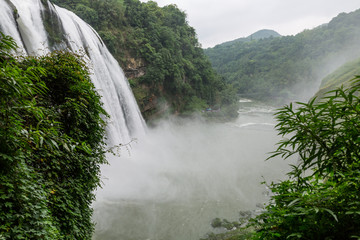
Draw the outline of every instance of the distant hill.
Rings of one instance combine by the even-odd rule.
[[[231,45],[237,42],[247,42],[255,40],[257,40],[274,37],[281,37],[281,35],[275,31],[274,30],[262,29],[264,30],[260,30],[252,34],[247,37],[240,38],[230,41],[220,44],[223,46],[227,45]]]
[[[256,32],[247,37],[247,39],[253,40],[257,40],[266,38],[275,37],[281,37],[281,35],[275,31],[273,30],[264,29]]]
[[[209,48],[204,50],[216,71],[223,76],[226,82],[231,84],[236,90],[239,95],[262,100],[275,99],[279,101],[286,100],[303,100],[314,95],[314,90],[319,84],[321,79],[348,61],[356,59],[360,56],[360,48],[358,47],[360,42],[360,10],[349,13],[342,13],[327,23],[311,30],[306,30],[294,36],[286,36],[255,39],[253,33],[253,41],[244,41],[236,40],[217,45],[213,48]]]

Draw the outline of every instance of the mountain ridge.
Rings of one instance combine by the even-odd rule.
[[[267,29],[262,29],[253,33],[246,37],[242,37],[232,40],[221,43],[216,45],[215,47],[219,45],[229,45],[233,44],[237,42],[248,42],[250,41],[263,39],[273,37],[279,37],[283,36],[281,35],[277,32],[275,30]]]
[[[356,58],[360,57],[360,51],[358,47],[360,36],[360,9],[350,13],[342,13],[332,19],[329,23],[321,25],[311,30],[306,30],[294,36],[284,36],[276,38],[268,38],[244,42],[238,41],[231,44],[224,43],[204,50],[216,71],[224,78],[226,82],[232,85],[241,96],[249,97],[261,100],[275,99],[280,102],[285,101],[299,100],[301,101],[312,96],[315,87],[319,84],[321,79],[345,63]]]

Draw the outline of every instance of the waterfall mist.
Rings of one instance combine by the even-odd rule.
[[[132,137],[140,138],[137,143],[131,143],[132,148],[128,150],[123,146],[120,158],[109,155],[109,165],[102,168],[104,187],[97,192],[97,199],[94,203],[94,220],[97,224],[94,239],[138,240],[142,239],[165,240],[187,240],[198,239],[211,230],[210,223],[213,218],[218,217],[236,221],[240,210],[256,209],[256,204],[263,203],[266,199],[263,193],[267,188],[259,183],[264,180],[270,182],[284,177],[289,162],[277,159],[266,162],[267,152],[274,150],[274,145],[279,139],[273,128],[272,109],[262,106],[247,105],[241,109],[239,118],[231,123],[208,123],[201,119],[172,119],[160,122],[145,135],[146,128],[127,81],[121,69],[95,31],[73,13],[42,0],[0,0],[0,30],[14,38],[25,55],[41,55],[53,50],[65,49],[73,51],[85,51],[88,63],[92,71],[91,78],[99,93],[103,96],[104,108],[111,115],[107,130],[109,145],[129,142]],[[55,42],[49,39],[49,33],[45,32],[44,23],[46,19],[57,23],[54,32],[60,42]]]
[[[182,239],[187,240],[198,239],[211,230],[210,221],[216,217],[238,220],[240,210],[256,210],[256,205],[266,202],[266,187],[260,183],[265,180],[269,182],[284,178],[289,162],[278,159],[267,161],[268,153],[274,150],[274,145],[279,139],[273,128],[272,111],[267,108],[249,107],[241,110],[239,119],[231,123],[208,123],[200,119],[185,120],[176,118],[159,123],[155,128],[150,129],[146,137],[140,140],[129,149],[129,154],[124,148],[120,157],[109,157],[110,165],[102,167],[104,187],[97,192],[97,199],[94,205],[95,212],[94,220],[97,224],[96,228],[95,239],[144,239],[169,240]]]

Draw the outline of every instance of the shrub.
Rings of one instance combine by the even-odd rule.
[[[16,49],[16,45],[12,39],[1,33],[0,38],[0,239],[91,239],[94,226],[91,220],[92,210],[90,206],[95,197],[93,192],[99,184],[99,165],[106,162],[103,149],[104,141],[104,122],[101,117],[106,115],[101,103],[99,95],[95,92],[94,87],[90,80],[89,73],[80,55],[68,52],[53,52],[46,56],[14,58],[9,52]]]
[[[352,87],[345,89],[341,88],[331,92],[321,101],[312,100],[307,103],[298,103],[296,110],[292,104],[281,109],[276,115],[278,121],[277,129],[282,136],[290,136],[281,141],[277,149],[270,158],[281,155],[284,159],[294,155],[299,157],[299,164],[292,166],[293,170],[289,173],[289,180],[271,184],[270,188],[274,194],[271,203],[266,207],[266,211],[253,220],[253,225],[259,227],[254,239],[360,239],[360,160],[360,100],[358,96],[360,76],[354,80]]]

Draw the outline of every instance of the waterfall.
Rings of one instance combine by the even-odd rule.
[[[88,25],[71,12],[53,5],[46,0],[0,0],[0,30],[15,39],[24,54],[31,55],[45,54],[53,50],[69,48],[74,51],[81,50],[86,52],[92,74],[92,80],[102,97],[105,109],[111,116],[107,131],[110,144],[126,143],[135,137],[142,138],[129,155],[125,154],[121,157],[121,162],[116,156],[107,156],[111,165],[102,165],[103,187],[96,192],[97,200],[93,203],[94,213],[93,220],[97,223],[93,240],[111,239],[132,240],[136,239],[179,240],[193,240],[198,239],[211,230],[211,220],[217,217],[236,220],[240,210],[254,210],[267,199],[265,187],[260,184],[264,179],[268,182],[276,181],[288,171],[288,163],[279,158],[265,163],[266,152],[271,152],[275,143],[280,140],[273,128],[274,123],[270,109],[245,100],[239,118],[233,123],[217,123],[200,119],[172,119],[158,123],[156,127],[148,129],[145,137],[145,125],[131,91],[122,71],[118,64],[108,51],[97,33]]]
[[[26,55],[42,55],[54,50],[69,49],[72,51],[85,51],[88,63],[91,70],[91,79],[102,98],[105,110],[109,113],[110,117],[107,126],[107,138],[108,144],[112,145],[129,142],[133,138],[138,138],[145,134],[145,124],[126,78],[118,63],[110,53],[96,31],[73,13],[67,10],[54,5],[48,1],[34,0],[0,0],[0,29],[4,34],[12,36],[20,48],[21,54]]]

